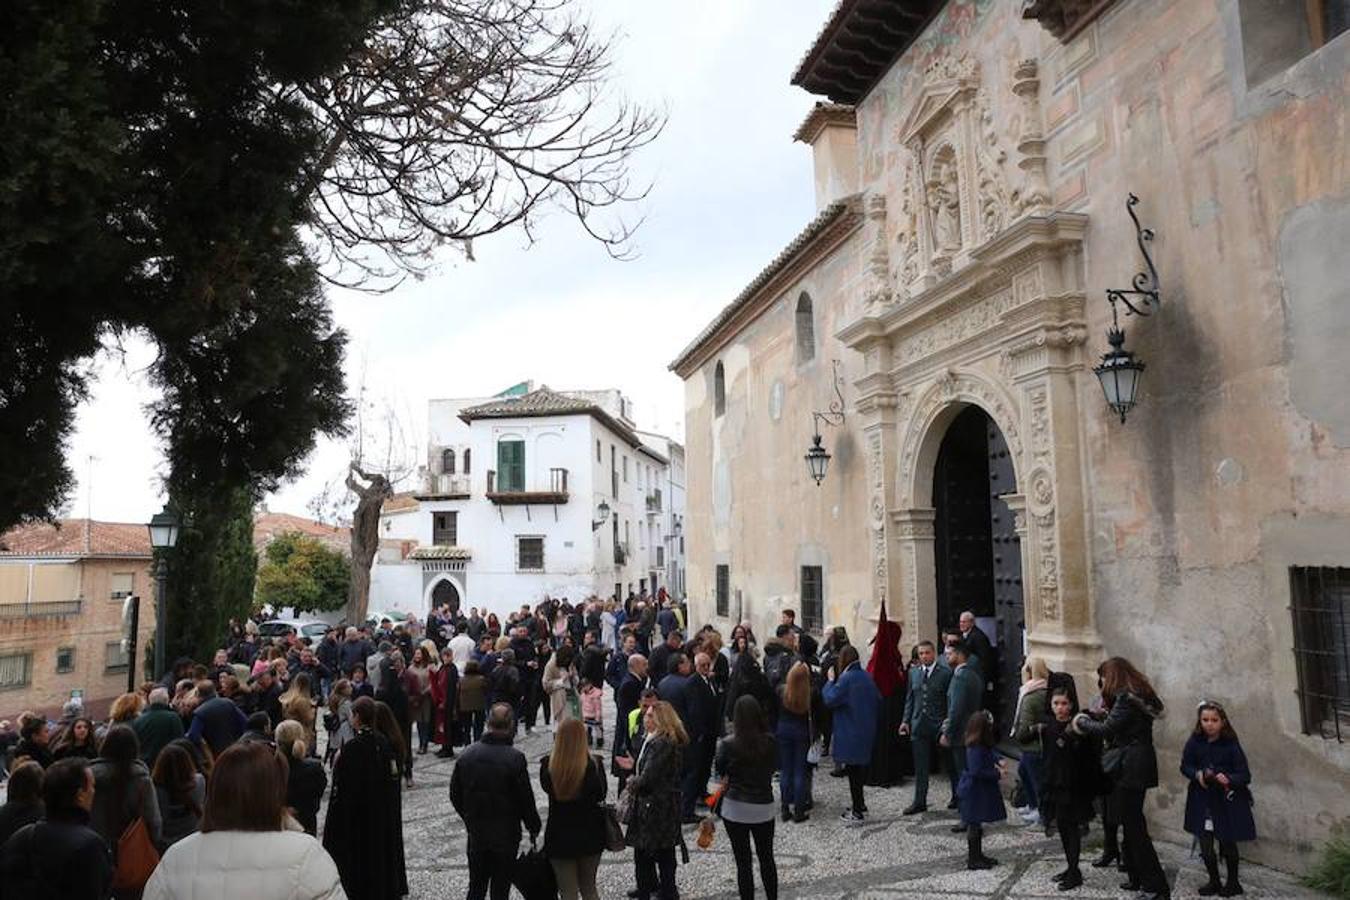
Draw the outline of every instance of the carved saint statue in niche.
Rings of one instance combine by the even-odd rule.
[[[932,217],[934,236],[934,249],[941,255],[947,255],[959,250],[962,246],[961,231],[961,216],[958,181],[953,160],[945,159],[935,163],[932,177],[928,183],[929,204]]]

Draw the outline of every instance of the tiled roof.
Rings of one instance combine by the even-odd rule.
[[[350,548],[350,528],[326,524],[308,518],[284,513],[261,512],[255,515],[253,538],[255,547],[260,550],[268,543],[282,533],[298,532],[307,536],[315,538],[332,547],[347,552]]]
[[[824,234],[838,221],[850,218],[860,221],[861,211],[861,193],[855,193],[832,203],[824,209],[727,305],[669,365],[669,369],[676,372],[696,353],[729,321],[752,301],[763,288],[815,240]]]
[[[633,448],[641,447],[641,441],[631,428],[611,415],[599,405],[588,399],[554,391],[544,385],[535,390],[519,396],[494,399],[488,402],[461,410],[458,417],[467,423],[477,419],[515,418],[583,414],[592,416],[628,442]]]
[[[460,417],[466,421],[477,418],[492,418],[587,413],[595,406],[591,401],[553,391],[545,385],[526,394],[494,399],[486,403],[461,410]]]
[[[471,560],[471,549],[463,547],[438,545],[415,548],[407,557],[411,559],[426,560]]]
[[[794,133],[794,140],[805,143],[812,143],[822,129],[830,124],[856,127],[856,110],[851,105],[817,101]]]
[[[93,521],[86,519],[63,519],[56,523],[34,523],[17,526],[0,535],[0,556],[37,556],[86,557],[90,556],[148,558],[152,557],[147,525],[143,523],[118,523]]]
[[[385,500],[382,505],[382,512],[387,513],[408,510],[414,510],[419,507],[419,503],[413,492],[399,492]]]

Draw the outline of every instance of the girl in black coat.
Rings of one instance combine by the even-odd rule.
[[[1098,669],[1107,711],[1104,720],[1096,721],[1084,712],[1074,718],[1072,728],[1079,734],[1103,739],[1102,769],[1114,782],[1112,800],[1119,815],[1124,834],[1124,854],[1129,878],[1122,890],[1146,892],[1147,900],[1168,900],[1170,889],[1149,834],[1143,810],[1146,791],[1158,785],[1157,759],[1152,736],[1153,721],[1163,714],[1163,705],[1147,678],[1123,657],[1112,657]]]
[[[1072,718],[1078,711],[1070,692],[1064,688],[1055,688],[1050,699],[1051,718],[1037,726],[1042,749],[1041,820],[1056,823],[1066,860],[1066,870],[1052,877],[1062,891],[1072,890],[1084,884],[1079,866],[1082,832],[1081,826],[1093,818],[1093,801],[1098,792],[1101,779],[1096,746],[1091,740],[1072,732]]]
[[[1181,771],[1189,781],[1184,826],[1186,831],[1197,837],[1209,878],[1208,883],[1197,891],[1202,896],[1237,896],[1245,893],[1239,881],[1239,858],[1237,842],[1254,840],[1256,836],[1250,789],[1251,776],[1245,755],[1223,707],[1214,701],[1204,701],[1198,706],[1196,726],[1183,751]],[[1216,839],[1226,864],[1228,883],[1220,885],[1215,843]]]

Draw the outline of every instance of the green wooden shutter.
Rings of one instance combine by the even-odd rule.
[[[520,440],[503,440],[498,443],[498,461],[497,490],[502,492],[521,491],[525,490],[525,449],[524,442]]]

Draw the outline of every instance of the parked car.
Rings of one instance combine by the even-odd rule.
[[[313,642],[319,641],[332,626],[321,621],[293,619],[272,619],[262,623],[259,627],[259,633],[264,638],[270,638],[282,636],[289,630],[293,629],[300,637],[305,638]]]
[[[366,619],[366,624],[373,628],[377,627],[383,619],[389,619],[392,625],[396,625],[408,620],[410,614],[406,612],[395,610],[375,610],[369,612]]]

